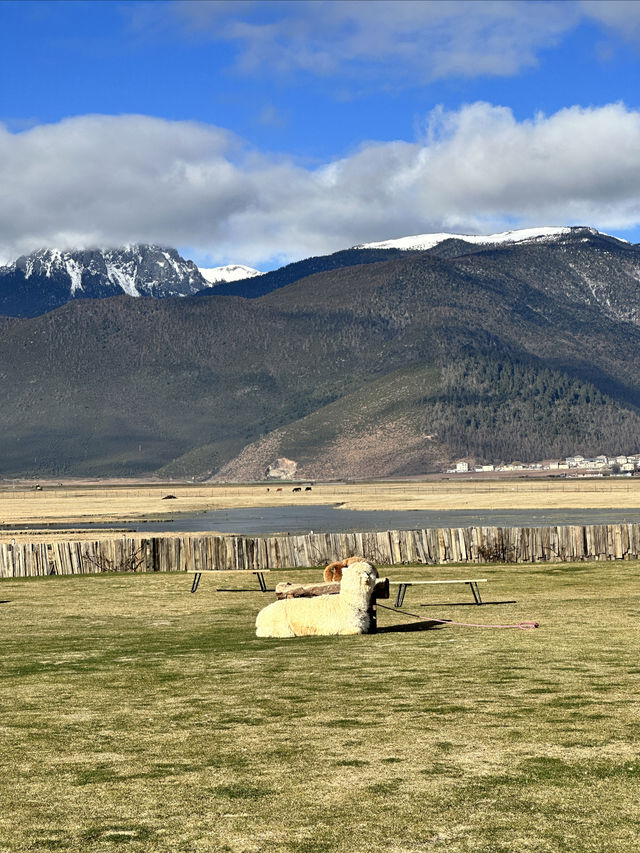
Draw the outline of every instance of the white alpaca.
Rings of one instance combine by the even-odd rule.
[[[285,637],[319,635],[351,635],[368,633],[370,626],[369,607],[378,575],[373,565],[364,560],[350,565],[344,569],[339,594],[325,595],[308,598],[296,598],[279,600],[262,609],[256,618],[256,636],[261,637]]]

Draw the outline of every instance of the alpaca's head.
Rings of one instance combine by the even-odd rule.
[[[377,569],[370,563],[362,560],[361,562],[353,563],[346,567],[343,571],[341,582],[340,594],[353,599],[360,599],[368,605],[372,593],[378,576]]]

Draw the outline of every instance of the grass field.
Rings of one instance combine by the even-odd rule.
[[[388,510],[447,509],[640,508],[640,478],[610,478],[582,480],[468,480],[415,482],[411,481],[315,485],[312,492],[292,493],[292,484],[281,484],[282,491],[277,493],[278,484],[264,485],[203,485],[149,484],[64,486],[45,485],[41,491],[7,482],[0,484],[0,524],[16,526],[29,523],[118,521],[147,519],[215,509],[287,505],[338,504],[348,509],[384,509]],[[162,500],[168,493],[175,495],[176,500]]]
[[[213,579],[205,578],[195,596],[185,575],[101,575],[0,581],[2,644],[0,691],[1,715],[0,851],[211,851],[295,853],[395,851],[636,851],[640,834],[640,641],[639,562],[482,567],[486,600],[518,599],[513,605],[419,607],[426,593],[413,587],[403,607],[423,618],[416,631],[392,630],[412,620],[383,609],[380,634],[360,637],[269,640],[254,638],[254,615],[273,595],[253,591],[253,579],[243,579],[249,593],[217,593]],[[537,619],[541,628],[528,631],[432,626],[435,617],[467,622],[506,623]],[[390,578],[457,576],[461,568],[390,568]],[[317,570],[272,572],[269,580],[317,579]],[[435,587],[428,600],[445,602],[457,587]],[[460,588],[454,599],[468,600],[468,590]]]

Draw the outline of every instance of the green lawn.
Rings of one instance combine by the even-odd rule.
[[[359,637],[257,640],[253,625],[257,611],[274,596],[260,593],[252,576],[241,580],[252,592],[217,594],[213,578],[204,578],[197,594],[189,594],[191,578],[183,575],[112,575],[0,581],[1,662],[0,667],[0,850],[143,851],[268,851],[294,853],[397,851],[636,851],[640,836],[640,566],[638,562],[557,565],[390,569],[389,577],[481,576],[491,580],[481,590],[487,600],[517,599],[517,605],[420,608],[420,601],[470,600],[466,587],[410,588],[403,608],[421,615],[470,622],[507,623],[538,619],[539,630],[491,630],[449,626]],[[319,579],[319,570],[271,573],[268,580]],[[380,627],[406,624],[411,620],[383,610]]]

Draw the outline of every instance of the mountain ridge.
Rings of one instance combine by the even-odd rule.
[[[323,256],[313,257],[292,263],[273,271],[263,273],[259,279],[230,281],[216,286],[216,295],[235,295],[247,298],[258,298],[272,291],[296,282],[312,274],[337,269],[366,264],[423,253],[445,258],[452,258],[506,249],[512,246],[531,244],[558,245],[582,240],[614,245],[619,248],[635,248],[633,244],[586,226],[561,227],[515,230],[487,236],[462,235],[450,233],[427,234],[358,245]],[[202,291],[201,296],[209,295]]]
[[[451,233],[426,234],[362,244],[327,255],[308,258],[265,273],[240,263],[212,268],[199,268],[191,261],[181,257],[175,249],[151,244],[131,244],[114,248],[69,249],[40,249],[0,266],[0,315],[19,316],[36,316],[77,298],[105,298],[122,293],[135,297],[151,297],[155,298],[234,295],[246,298],[257,298],[315,273],[372,263],[423,252],[446,258],[452,258],[504,249],[510,246],[545,243],[551,246],[578,240],[605,242],[634,249],[632,244],[585,226],[560,226],[509,231],[491,235],[462,235]]]
[[[175,249],[148,244],[133,244],[117,248],[73,250],[45,249],[37,250],[0,267],[0,313],[15,316],[35,316],[58,307],[73,299],[104,298],[122,293],[134,298],[145,297],[163,298],[192,295],[209,285],[194,263],[181,257]]]
[[[262,272],[254,268],[241,264],[227,264],[227,265],[211,268],[198,267],[199,272],[208,283],[212,285],[217,285],[224,282],[243,280],[252,278],[262,275]]]
[[[548,226],[534,228],[518,229],[495,233],[490,235],[474,235],[455,233],[430,233],[389,239],[382,241],[361,244],[354,247],[360,249],[372,249],[395,248],[410,250],[426,251],[448,240],[456,240],[474,245],[498,245],[529,242],[534,241],[550,241],[559,237],[564,237],[577,231],[585,231],[591,234],[609,237],[596,229],[585,226]]]
[[[441,469],[462,456],[482,462],[582,454],[637,452],[640,433],[640,247],[575,232],[553,241],[447,251],[446,241],[431,252],[368,250],[370,262],[333,268],[336,258],[326,260],[328,267],[252,299],[202,292],[187,298],[133,299],[123,294],[106,299],[76,299],[44,315],[28,319],[3,317],[0,341],[0,431],[0,475],[159,475],[185,478],[260,477],[278,455],[296,460],[302,477],[336,473],[346,477],[421,474]]]

